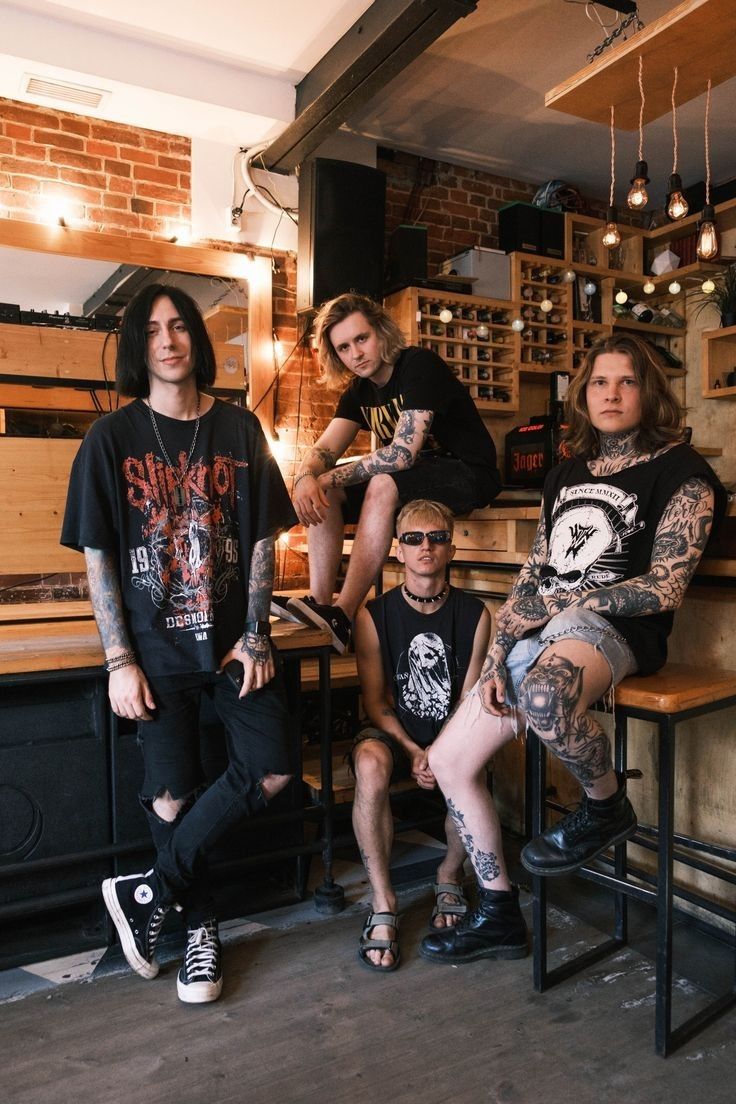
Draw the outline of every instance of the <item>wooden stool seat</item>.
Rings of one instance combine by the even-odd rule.
[[[736,671],[694,667],[684,664],[670,663],[655,675],[641,676],[630,676],[621,682],[615,692],[616,706],[646,710],[675,715],[693,708],[716,703],[725,698],[736,694]]]

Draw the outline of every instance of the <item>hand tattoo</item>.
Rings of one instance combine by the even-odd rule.
[[[245,652],[254,663],[261,665],[267,663],[271,656],[271,644],[269,636],[252,632],[246,632],[241,639],[241,644]]]

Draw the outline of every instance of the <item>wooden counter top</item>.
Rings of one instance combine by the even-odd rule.
[[[36,672],[80,669],[101,667],[104,657],[94,619],[90,617],[71,620],[21,621],[0,623],[0,675]],[[330,639],[327,633],[318,629],[275,621],[272,627],[273,638],[282,653],[301,648],[319,647],[328,644]]]

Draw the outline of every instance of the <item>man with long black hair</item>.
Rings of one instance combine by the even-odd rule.
[[[196,303],[180,289],[157,284],[145,288],[130,302],[123,317],[117,366],[117,389],[135,401],[95,422],[83,442],[72,471],[61,543],[85,552],[92,605],[105,654],[111,707],[118,716],[137,722],[145,773],[141,794],[157,853],[152,871],[105,880],[102,893],[130,966],[145,979],[159,973],[153,954],[165,916],[172,907],[182,911],[188,932],[186,955],[177,980],[178,996],[186,1003],[212,1002],[221,994],[222,974],[217,923],[207,877],[206,851],[244,816],[257,812],[289,782],[288,716],[268,619],[274,568],[274,537],[296,520],[282,479],[256,417],[207,393],[216,376],[214,351]],[[227,733],[229,767],[205,789],[199,755],[199,707],[204,694],[210,697]]]

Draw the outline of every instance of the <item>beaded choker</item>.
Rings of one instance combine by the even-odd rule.
[[[447,584],[443,585],[442,589],[438,594],[431,596],[418,596],[409,591],[405,583],[403,586],[404,593],[406,597],[415,602],[421,604],[432,604],[437,603],[445,597],[448,589]]]

